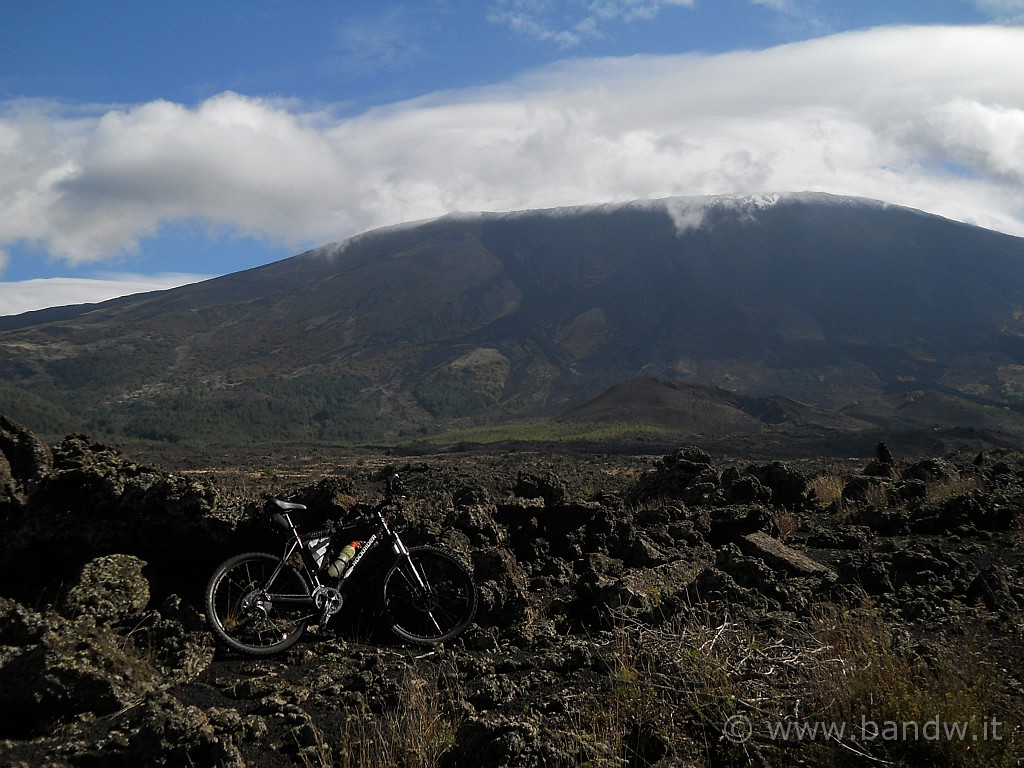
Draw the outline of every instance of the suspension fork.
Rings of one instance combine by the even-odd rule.
[[[412,559],[410,555],[410,551],[401,539],[397,533],[392,533],[393,541],[393,548],[399,558],[405,560],[409,571],[412,575],[415,581],[415,586],[424,592],[428,592],[430,587]]]
[[[395,533],[394,538],[394,548],[400,559],[405,559],[408,572],[412,574],[413,586],[420,594],[420,599],[427,600],[432,590],[425,577],[411,557],[410,551]],[[439,633],[443,633],[443,629],[431,609],[425,605],[425,613]]]
[[[431,589],[410,556],[410,550],[403,542],[398,532],[391,527],[387,518],[378,511],[378,516],[382,527],[381,532],[390,540],[393,550],[400,561],[404,559],[413,577],[415,587],[425,593]]]

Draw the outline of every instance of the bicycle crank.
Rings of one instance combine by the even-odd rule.
[[[344,598],[338,589],[332,587],[320,586],[314,590],[312,595],[316,607],[322,610],[322,614],[319,623],[322,628],[327,624],[328,620],[340,611],[344,602]]]

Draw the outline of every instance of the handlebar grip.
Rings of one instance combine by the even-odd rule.
[[[393,499],[403,494],[405,490],[405,488],[401,478],[397,473],[393,473],[388,479],[386,486],[386,496]]]

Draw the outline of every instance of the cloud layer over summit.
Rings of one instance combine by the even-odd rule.
[[[538,208],[684,195],[760,193],[809,190],[877,198],[1024,236],[1024,28],[1010,25],[879,27],[750,51],[564,59],[488,85],[439,91],[354,112],[344,105],[222,91],[191,104],[158,99],[132,104],[80,104],[37,98],[0,101],[0,277],[10,249],[31,247],[38,255],[73,265],[105,263],[132,253],[169,226],[183,224],[213,235],[249,237],[299,250],[380,226],[462,211]]]

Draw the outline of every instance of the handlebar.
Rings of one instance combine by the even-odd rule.
[[[401,478],[397,473],[393,473],[387,480],[385,486],[385,500],[389,502],[400,498],[404,498],[405,488]]]

